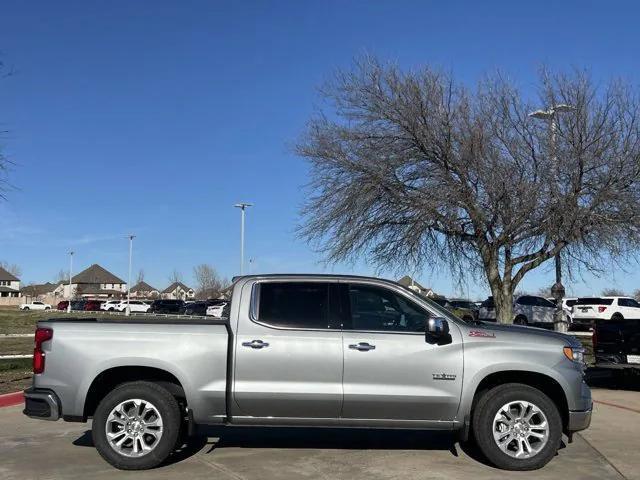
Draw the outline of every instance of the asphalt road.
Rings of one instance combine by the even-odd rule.
[[[369,480],[399,478],[406,479],[493,479],[504,476],[537,479],[640,479],[640,455],[637,449],[638,433],[640,429],[640,392],[594,390],[594,398],[606,403],[596,403],[592,427],[560,451],[557,457],[543,469],[535,472],[502,472],[482,463],[474,452],[457,444],[450,435],[440,433],[404,431],[322,429],[288,429],[238,428],[222,430],[208,429],[203,436],[194,439],[188,447],[174,455],[169,463],[152,471],[138,472],[124,472],[115,470],[102,460],[93,447],[89,424],[38,421],[24,418],[19,407],[0,408],[0,479],[84,479],[88,478],[185,479],[330,479]]]

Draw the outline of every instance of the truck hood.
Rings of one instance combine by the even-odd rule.
[[[574,336],[540,328],[526,326],[498,324],[491,322],[478,322],[464,325],[469,334],[473,331],[489,332],[494,333],[497,338],[501,332],[509,336],[510,340],[520,340],[524,342],[541,341],[553,341],[561,343],[567,346],[577,347],[581,347],[581,342]]]

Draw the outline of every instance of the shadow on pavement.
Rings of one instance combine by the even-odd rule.
[[[200,426],[196,435],[187,439],[166,461],[165,465],[180,462],[202,451],[207,454],[217,449],[234,447],[239,448],[309,449],[356,450],[439,450],[448,451],[454,456],[460,456],[456,444],[457,438],[450,432],[407,430],[316,428],[258,427],[218,427]],[[87,430],[72,443],[80,447],[94,447],[91,430]],[[460,447],[470,457],[484,464],[481,454],[470,444]]]
[[[590,387],[618,390],[640,391],[640,375],[638,370],[624,369],[591,368],[587,371],[585,380]]]

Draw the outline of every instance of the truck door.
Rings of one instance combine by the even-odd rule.
[[[234,396],[241,415],[256,417],[314,418],[339,418],[342,401],[342,371],[343,367],[342,334],[339,327],[331,329],[332,311],[337,305],[329,291],[338,285],[314,281],[268,281],[254,283],[251,294],[251,308],[247,315],[241,311],[237,331],[235,349]]]
[[[350,314],[343,330],[344,366],[344,397],[342,414],[343,418],[450,421],[454,419],[458,409],[462,387],[463,359],[461,334],[454,322],[450,321],[451,344],[439,345],[427,343],[425,337],[425,322],[431,314],[404,294],[390,288],[364,284],[346,284]]]

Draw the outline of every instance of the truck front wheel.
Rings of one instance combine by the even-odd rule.
[[[523,384],[511,383],[499,386],[487,392],[480,400],[473,414],[473,426],[474,436],[479,448],[489,461],[499,468],[510,470],[532,470],[544,467],[553,457],[559,448],[562,434],[562,421],[557,407],[543,392]]]
[[[163,462],[174,449],[180,430],[181,420],[179,407],[175,398],[164,388],[152,382],[137,381],[120,385],[103,398],[97,407],[93,419],[92,432],[94,444],[102,457],[114,467],[125,470],[140,470],[152,468]]]

